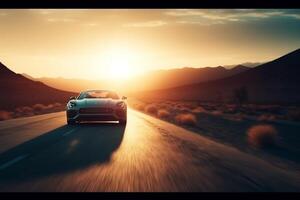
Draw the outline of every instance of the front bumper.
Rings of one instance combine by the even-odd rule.
[[[66,115],[67,113],[67,118],[68,120],[83,121],[111,121],[126,120],[127,116],[127,110],[115,109],[114,108],[111,112],[105,113],[90,113],[82,112],[79,110],[67,110]]]

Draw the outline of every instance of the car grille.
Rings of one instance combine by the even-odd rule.
[[[113,109],[111,108],[99,107],[95,107],[97,108],[81,108],[79,111],[80,114],[99,114],[112,113],[113,111]]]

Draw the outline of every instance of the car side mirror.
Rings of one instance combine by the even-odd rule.
[[[72,96],[71,95],[70,100],[72,100],[76,99],[76,97]]]
[[[126,96],[122,96],[122,100],[126,100],[128,98]]]

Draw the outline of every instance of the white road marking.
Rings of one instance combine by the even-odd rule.
[[[77,129],[73,129],[63,134],[63,136],[66,136],[70,134],[76,130]]]
[[[19,156],[12,160],[8,162],[7,162],[0,166],[0,170],[2,170],[12,165],[17,162],[18,162],[27,157],[29,156],[27,155],[23,155]]]

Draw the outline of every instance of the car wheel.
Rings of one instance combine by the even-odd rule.
[[[76,123],[76,121],[72,120],[67,120],[67,124],[70,125],[75,125]]]

